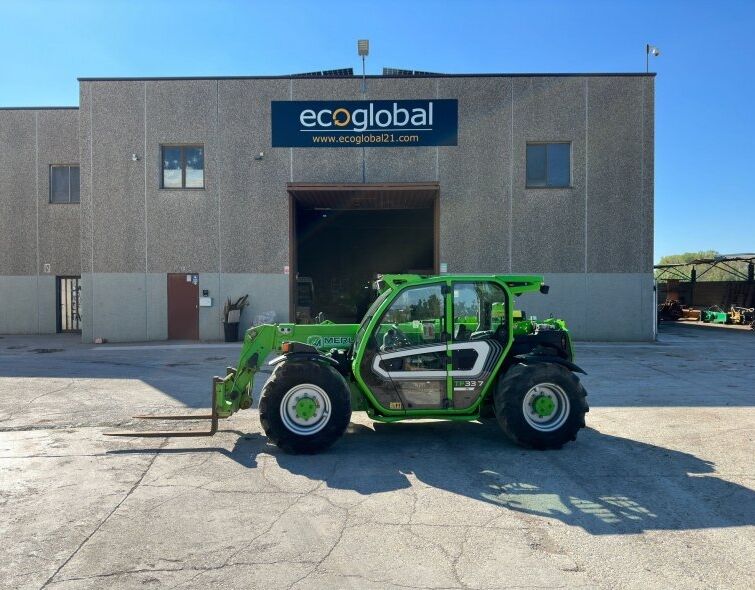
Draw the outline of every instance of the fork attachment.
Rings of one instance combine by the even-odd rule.
[[[328,348],[333,345],[326,340],[335,340],[330,336],[336,336],[344,349],[352,342],[345,335],[354,336],[359,325],[350,325],[344,326],[324,323],[302,325],[292,324],[266,324],[249,328],[245,334],[240,356],[236,367],[228,367],[226,377],[213,377],[212,405],[210,414],[177,415],[141,415],[133,418],[153,420],[210,420],[210,430],[160,431],[119,431],[104,433],[111,436],[146,437],[188,437],[211,436],[217,432],[219,419],[229,417],[237,411],[250,408],[252,404],[252,394],[255,376],[271,353],[284,353],[283,344],[287,342],[306,342],[311,338],[316,338]]]
[[[197,437],[212,436],[217,432],[219,416],[217,409],[217,383],[224,380],[219,377],[214,377],[212,391],[211,414],[165,415],[139,415],[132,417],[136,419],[155,420],[179,420],[183,421],[194,420],[210,420],[210,426],[209,430],[189,430],[167,431],[151,431],[147,430],[143,431],[118,431],[103,433],[107,436],[144,437],[154,438],[159,437]]]

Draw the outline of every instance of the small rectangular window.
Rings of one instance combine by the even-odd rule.
[[[571,144],[567,142],[560,142],[556,143],[527,143],[526,180],[526,187],[531,188],[571,187],[571,165],[570,161],[571,149]]]
[[[200,189],[204,188],[204,153],[203,146],[162,146],[162,187],[167,189],[182,188]]]
[[[50,190],[49,203],[80,203],[80,185],[79,166],[75,165],[52,165],[50,168]]]
[[[70,166],[70,203],[80,203],[80,170],[78,166]]]
[[[527,144],[527,160],[526,164],[527,176],[527,187],[540,186],[546,186],[547,182],[547,169],[546,144]]]

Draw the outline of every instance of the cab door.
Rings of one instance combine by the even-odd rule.
[[[389,410],[424,410],[449,408],[450,403],[447,383],[448,371],[448,349],[447,314],[450,309],[447,293],[449,289],[445,281],[404,288],[394,299],[375,325],[370,336],[359,370],[380,405]]]
[[[450,374],[452,405],[453,409],[463,409],[472,406],[480,396],[484,387],[491,377],[508,343],[509,337],[509,327],[507,323],[507,307],[508,303],[504,289],[496,283],[489,281],[455,281],[452,286],[453,295],[449,297],[452,309],[451,336],[449,350],[451,359]]]

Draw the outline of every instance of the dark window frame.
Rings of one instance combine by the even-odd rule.
[[[573,142],[567,141],[554,140],[552,141],[527,141],[525,148],[525,189],[569,189],[573,188],[573,168],[572,164],[573,148]],[[548,177],[548,152],[547,145],[569,145],[569,158],[568,167],[569,179],[567,184],[550,184]],[[527,176],[527,154],[529,146],[546,146],[545,151],[545,165],[546,175],[545,184],[541,185],[530,185]]]
[[[206,154],[204,144],[195,144],[160,144],[160,190],[206,190],[206,170],[204,163]],[[202,173],[202,187],[192,187],[186,186],[186,159],[185,148],[201,148],[203,164]],[[181,174],[181,187],[169,187],[164,185],[165,173],[164,162],[165,164],[164,153],[164,149],[179,149],[181,156],[180,160]]]
[[[80,163],[60,163],[58,164],[50,164],[48,171],[48,203],[54,205],[61,205],[80,204],[80,180],[79,183],[79,200],[75,201],[71,200],[71,169],[74,168],[78,169],[80,174]],[[68,201],[53,201],[53,168],[68,168]]]

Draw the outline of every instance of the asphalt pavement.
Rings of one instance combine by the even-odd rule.
[[[13,589],[228,588],[250,589],[359,588],[752,588],[755,561],[755,332],[702,330],[691,326],[663,326],[658,343],[581,343],[576,347],[591,410],[578,440],[559,451],[536,452],[512,445],[494,423],[419,422],[376,425],[363,414],[354,414],[347,434],[329,452],[314,456],[290,456],[267,443],[255,409],[244,411],[221,423],[221,431],[212,438],[117,439],[102,434],[117,427],[134,427],[131,414],[204,407],[209,403],[211,376],[236,363],[239,345],[85,345],[75,336],[3,336],[0,346],[0,587]]]

